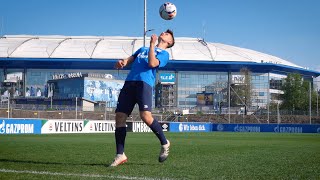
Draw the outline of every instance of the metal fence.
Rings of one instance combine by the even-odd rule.
[[[153,111],[154,116],[160,121],[186,121],[190,122],[194,121],[199,122],[230,123],[296,123],[315,124],[320,123],[319,110],[319,103],[320,81],[314,81],[313,86],[310,85],[309,92],[313,91],[317,92],[315,96],[308,95],[309,106],[307,110],[281,109],[279,103],[272,103],[275,102],[280,102],[277,96],[273,97],[268,95],[267,105],[262,108],[251,103],[246,102],[241,95],[237,94],[236,90],[230,88],[230,94],[234,92],[233,99],[229,95],[229,97],[224,104],[217,109],[206,109],[196,106],[187,108],[183,107],[177,108],[178,107],[163,108],[159,109],[155,108]],[[81,106],[51,105],[14,104],[8,104],[6,100],[0,102],[0,117],[5,118],[32,118],[55,119],[84,119],[107,120],[114,120],[115,117],[114,108],[107,107],[103,106],[94,108],[94,111],[84,111]],[[141,121],[137,106],[129,118],[135,121]],[[236,106],[228,106],[228,101],[237,101],[240,103]],[[256,96],[252,92],[251,97]],[[220,91],[226,91],[224,88]]]
[[[223,113],[207,113],[199,111],[191,111],[187,114],[183,114],[181,110],[177,109],[170,111],[163,112],[158,109],[153,109],[153,115],[157,120],[162,121],[189,122],[201,122],[224,123],[281,123],[314,124],[320,124],[320,118],[316,111],[312,111],[311,118],[309,112],[305,111],[291,111],[287,110],[275,111],[269,111],[269,115],[267,114],[268,112],[261,112],[254,114],[247,115],[243,114],[239,114],[236,110],[231,111],[233,114]],[[114,109],[110,109],[106,110],[98,109],[92,112],[79,110],[75,112],[76,107],[57,107],[57,110],[50,110],[34,109],[34,107],[28,107],[28,105],[17,107],[24,107],[24,109],[19,109],[16,107],[12,107],[8,109],[2,106],[0,109],[0,117],[5,118],[26,118],[49,119],[77,119],[82,120],[86,119],[91,120],[114,120],[115,116]],[[137,108],[128,118],[128,120],[137,121],[141,121]]]

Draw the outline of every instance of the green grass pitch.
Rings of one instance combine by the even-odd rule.
[[[0,135],[0,179],[102,179],[205,179],[320,179],[320,134],[287,134],[265,133],[239,133],[213,132],[211,133],[166,133],[167,138],[171,141],[170,156],[164,163],[158,163],[158,157],[160,146],[157,138],[151,133],[127,133],[125,152],[128,157],[128,163],[114,168],[108,167],[115,155],[114,134],[66,134],[44,135]]]

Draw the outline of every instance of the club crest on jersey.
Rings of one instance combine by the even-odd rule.
[[[147,51],[142,51],[144,52],[139,53],[137,57],[142,59],[143,58],[148,58],[148,54]]]
[[[148,50],[147,52],[146,50],[142,52],[137,55],[137,57],[142,59],[143,58],[148,58]],[[156,55],[162,51],[163,50],[159,49],[156,49],[155,52],[155,56],[158,56]]]

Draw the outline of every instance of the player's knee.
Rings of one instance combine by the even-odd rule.
[[[116,127],[125,127],[126,125],[126,120],[128,116],[124,113],[118,112],[117,111],[115,119],[116,123]]]
[[[152,123],[153,119],[151,112],[140,112],[140,117],[149,127]]]

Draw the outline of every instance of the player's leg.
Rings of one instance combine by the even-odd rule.
[[[163,130],[159,122],[155,119],[153,117],[151,112],[152,108],[152,87],[145,83],[141,82],[141,85],[138,86],[137,91],[137,99],[139,107],[141,119],[146,123],[158,138],[161,144],[161,150],[159,158],[159,162],[163,162],[168,157],[169,151],[170,142],[168,141],[167,140],[163,132]]]
[[[142,120],[146,123],[158,138],[161,144],[162,145],[163,145],[167,144],[167,140],[163,132],[163,130],[160,124],[157,120],[153,118],[152,113],[149,111],[140,111],[140,116]]]
[[[161,144],[161,148],[159,156],[159,162],[164,162],[167,158],[169,154],[170,143],[169,140],[167,140],[163,132],[163,130],[160,124],[157,120],[153,118],[151,112],[149,111],[140,111],[140,116],[142,120],[146,123],[158,138]]]
[[[115,138],[116,146],[116,156],[110,166],[114,167],[124,163],[127,162],[127,158],[124,152],[125,141],[126,135],[126,124],[127,114],[120,112],[118,112],[117,111],[115,120],[116,120]]]
[[[126,135],[126,124],[127,114],[121,112],[117,112],[116,115],[115,119],[116,119],[115,139],[116,141],[116,153],[119,154],[123,154],[124,152],[124,147]]]
[[[126,82],[119,95],[117,107],[116,111],[116,115],[115,119],[116,123],[115,135],[116,149],[116,156],[114,160],[110,166],[116,166],[123,163],[127,161],[127,157],[124,153],[125,141],[127,131],[126,130],[126,120],[127,118],[131,113],[134,107],[135,103],[135,98],[134,91],[132,91],[132,88],[129,83]]]

